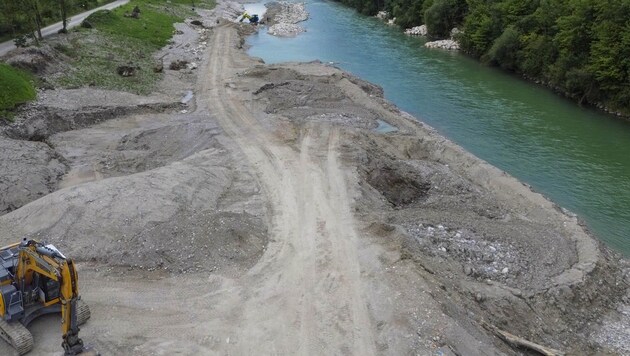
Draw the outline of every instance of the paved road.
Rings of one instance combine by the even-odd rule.
[[[129,2],[129,0],[118,0],[113,2],[86,12],[72,16],[68,24],[68,28],[74,27],[78,25],[86,18],[91,14],[99,10],[112,9],[123,5]],[[42,35],[45,37],[55,34],[62,28],[62,22],[59,22],[42,29]],[[10,51],[16,48],[12,39],[6,42],[0,43],[0,57],[5,55]]]

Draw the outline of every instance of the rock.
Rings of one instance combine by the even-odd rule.
[[[467,266],[464,267],[464,273],[468,276],[472,275],[473,274],[473,270],[472,267],[471,267],[467,265]]]
[[[205,27],[203,23],[201,21],[197,20],[193,20],[192,22],[191,20],[191,24],[197,26]]]
[[[475,300],[478,302],[480,302],[484,301],[485,298],[484,297],[481,293],[477,292],[475,296]]]
[[[157,61],[156,61],[154,65],[153,70],[156,73],[162,73],[164,68],[163,61],[161,60]]]
[[[136,67],[129,66],[123,65],[124,66],[120,66],[117,68],[117,72],[120,76],[125,77],[130,77],[135,75],[136,71]]]
[[[304,28],[296,24],[284,23],[273,24],[268,30],[268,34],[281,37],[293,37],[301,33],[306,32]]]
[[[387,24],[391,26],[394,26],[396,21],[396,18],[395,17],[393,18],[389,20],[388,20]]]
[[[268,33],[275,36],[284,37],[293,37],[307,30],[296,24],[308,19],[308,14],[306,11],[304,3],[298,3],[280,2],[278,3],[272,3],[268,8],[269,19],[268,21],[271,25],[268,29]]]
[[[503,274],[507,274],[509,271],[510,270],[506,267],[502,269],[501,273]]]
[[[436,48],[449,50],[453,50],[455,51],[460,49],[460,46],[458,42],[450,39],[446,40],[441,40],[429,42],[425,43],[424,47],[429,48]]]
[[[169,68],[169,69],[174,70],[180,70],[186,68],[188,64],[188,61],[184,60],[177,60],[175,61],[170,63]]]
[[[384,20],[389,18],[389,13],[386,11],[380,11],[374,16],[377,18],[381,20]]]
[[[405,30],[405,34],[415,36],[426,36],[427,34],[427,29],[426,25],[422,25],[420,26],[413,27]]]
[[[455,39],[456,36],[462,32],[457,28],[453,28],[450,33],[450,37],[451,39]]]

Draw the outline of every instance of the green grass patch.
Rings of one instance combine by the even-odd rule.
[[[195,8],[211,9],[215,7],[216,5],[216,1],[212,0],[170,0],[171,3],[189,6],[192,8],[193,4]]]
[[[72,34],[73,40],[56,45],[55,49],[72,58],[73,69],[49,80],[53,85],[68,88],[91,86],[107,89],[124,91],[140,94],[147,94],[152,91],[157,81],[162,78],[162,74],[154,72],[154,53],[169,43],[175,29],[173,23],[183,22],[184,18],[194,14],[186,0],[165,1],[161,0],[132,0],[127,4],[111,11],[98,11],[86,19],[92,25],[91,29],[79,29]],[[124,65],[136,68],[136,73],[130,77],[123,77],[117,74],[117,68]],[[196,7],[207,6],[214,6],[214,0],[204,0],[195,2]],[[140,8],[140,15],[138,19],[129,17],[136,5]]]
[[[143,42],[152,44],[155,48],[160,48],[167,44],[172,35],[174,29],[173,23],[178,22],[182,22],[183,18],[164,11],[159,7],[146,0],[140,1],[132,1],[128,4],[111,11],[99,11],[89,16],[87,19],[95,28],[113,35],[128,37],[137,39]],[[130,14],[135,6],[139,7],[141,12],[138,20],[124,15]]]
[[[57,49],[66,53],[71,53],[71,57],[75,59],[73,70],[66,72],[63,76],[50,79],[50,82],[57,86],[68,88],[76,88],[86,86],[90,86],[114,90],[120,90],[138,94],[147,94],[151,92],[155,83],[161,78],[161,74],[153,71],[154,61],[151,55],[155,49],[154,45],[134,38],[124,38],[120,36],[112,36],[105,33],[89,33],[85,32],[76,40],[65,46]],[[117,67],[127,65],[137,68],[134,76],[128,77],[123,77],[117,74]],[[98,42],[98,46],[93,45]]]
[[[6,116],[10,110],[14,109],[18,105],[35,99],[36,95],[36,91],[33,84],[33,79],[30,74],[14,68],[11,66],[0,62],[0,116]]]

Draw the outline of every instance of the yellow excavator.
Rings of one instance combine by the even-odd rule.
[[[240,18],[239,22],[243,22],[246,19],[248,19],[250,24],[257,25],[259,22],[259,16],[256,14],[250,15],[246,12],[244,12],[240,17]]]
[[[52,245],[45,245],[37,241],[25,239],[21,242],[0,248],[0,335],[22,355],[30,351],[33,346],[33,337],[26,327],[36,318],[42,315],[53,313],[61,313],[62,335],[62,346],[66,355],[99,355],[94,350],[84,347],[83,342],[79,337],[79,326],[90,318],[90,308],[80,300],[78,289],[78,278],[76,269],[72,260],[67,258]]]

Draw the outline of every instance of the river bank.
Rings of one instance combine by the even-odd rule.
[[[425,47],[455,51],[462,49],[464,54],[486,65],[492,66],[511,74],[515,75],[524,80],[541,86],[552,91],[556,94],[571,100],[579,106],[591,107],[613,116],[630,121],[630,113],[626,105],[620,100],[621,109],[614,109],[610,104],[600,100],[589,99],[596,81],[594,73],[581,72],[583,76],[590,75],[591,84],[585,86],[584,82],[577,84],[578,79],[573,78],[572,91],[581,86],[582,92],[578,93],[572,92],[567,88],[560,85],[552,79],[544,77],[542,73],[549,70],[541,70],[538,76],[516,68],[514,63],[502,65],[501,60],[490,55],[482,56],[470,48],[470,44],[462,47],[460,43],[462,40],[470,42],[475,40],[468,37],[456,27],[451,30],[450,36],[428,38],[427,24],[423,25],[400,29],[406,34],[413,36],[421,36],[427,38]],[[396,18],[386,11],[379,11],[374,17],[380,20],[389,26],[397,26]],[[512,49],[503,48],[504,53],[502,56],[514,59],[517,55],[510,52],[519,45],[513,42]],[[574,71],[584,71],[584,68],[573,68]],[[529,49],[519,48],[524,52]],[[568,78],[572,73],[565,73]],[[346,4],[352,8],[353,4]],[[526,56],[522,52],[519,56]],[[623,87],[616,90],[623,91]],[[552,42],[550,38],[545,40]],[[546,66],[551,66],[548,62]]]
[[[201,11],[199,21],[210,29],[187,23],[176,26],[180,32],[159,55],[167,62],[179,60],[195,61],[199,66],[181,71],[167,69],[159,90],[148,98],[79,88],[74,100],[62,101],[70,92],[51,93],[6,128],[0,142],[32,142],[32,137],[66,169],[60,172],[46,160],[40,165],[49,169],[46,180],[57,183],[49,193],[0,217],[3,244],[31,235],[49,241],[80,262],[83,299],[92,305],[93,317],[81,330],[86,340],[115,355],[134,348],[140,355],[161,352],[196,354],[306,353],[311,354],[523,354],[499,339],[500,329],[567,353],[600,352],[624,354],[626,342],[597,338],[619,328],[629,283],[626,262],[592,238],[576,218],[506,174],[475,157],[383,99],[383,89],[337,68],[315,62],[266,65],[246,54],[241,44],[255,30],[251,25],[234,23],[234,7],[221,4],[213,11]],[[57,120],[68,124],[49,126],[31,114],[44,107],[61,108]],[[36,353],[45,354],[59,345],[41,329]],[[191,89],[194,98],[183,105],[179,101]],[[195,290],[181,304],[182,290]],[[379,131],[384,122],[396,130]]]

